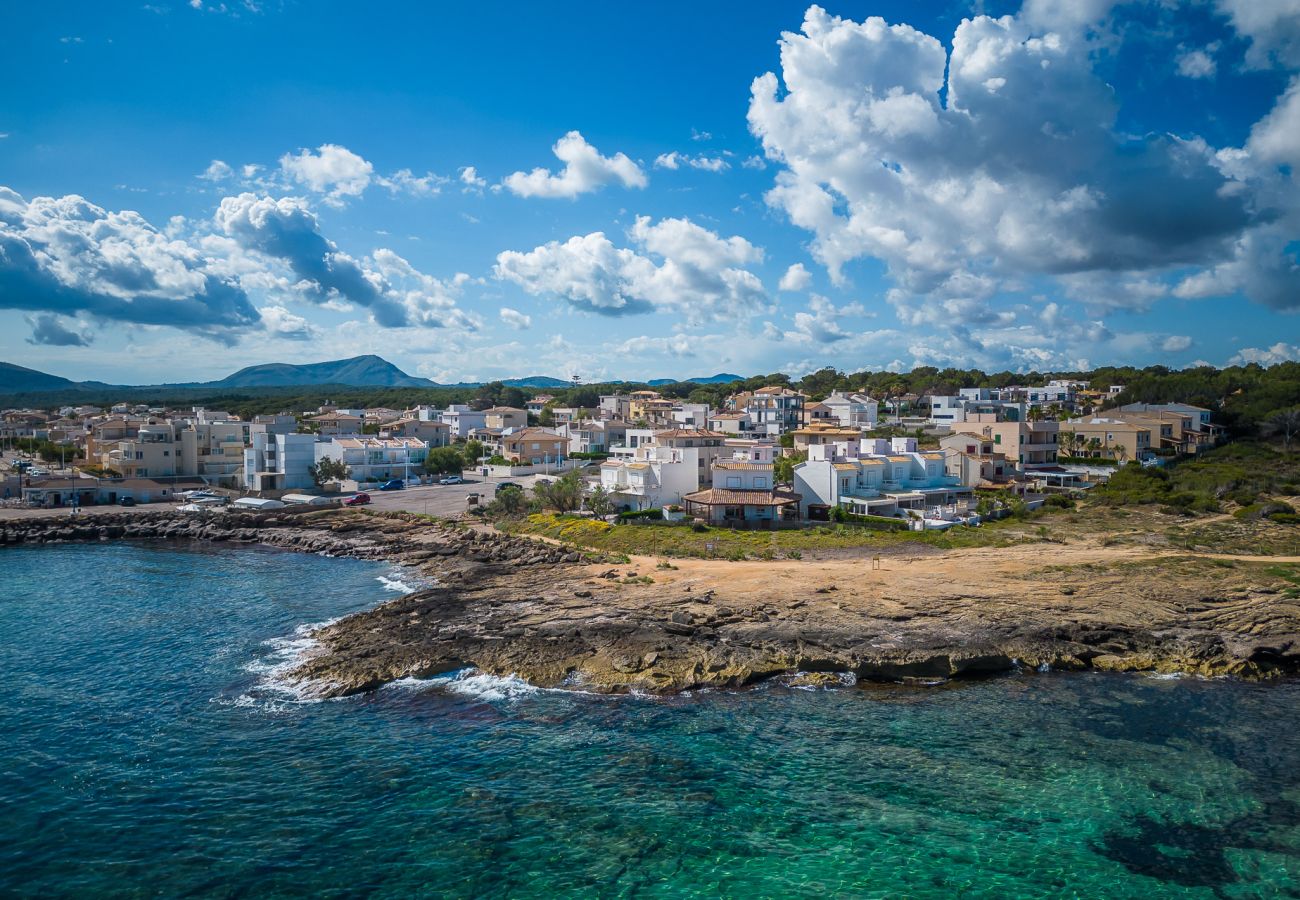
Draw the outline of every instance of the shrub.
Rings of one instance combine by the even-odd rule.
[[[643,510],[623,512],[619,513],[617,517],[619,521],[623,522],[637,520],[663,520],[663,514],[662,509],[657,508]]]
[[[1076,504],[1074,500],[1067,496],[1062,494],[1052,494],[1045,501],[1045,506],[1063,509],[1071,509],[1075,508]]]

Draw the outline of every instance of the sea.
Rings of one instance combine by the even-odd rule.
[[[243,547],[112,543],[0,549],[0,897],[721,897],[1300,898],[1300,684],[1025,671],[984,680],[917,686],[851,684],[811,691],[775,681],[741,691],[702,691],[671,697],[603,696],[548,690],[470,670],[394,684],[364,696],[314,702],[283,681],[283,673],[312,648],[309,627],[369,607],[420,584],[383,564]]]

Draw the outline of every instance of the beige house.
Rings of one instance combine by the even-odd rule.
[[[1035,421],[969,422],[954,423],[952,427],[955,433],[971,434],[988,439],[994,446],[995,452],[1001,452],[1019,471],[1028,465],[1055,465],[1058,458],[1059,423],[1054,420]]]
[[[343,413],[329,412],[309,418],[309,422],[316,426],[320,435],[325,436],[356,435],[362,433],[363,421],[361,417]]]
[[[423,420],[410,417],[404,417],[381,425],[379,434],[380,438],[417,438],[423,441],[431,448],[448,446],[451,427],[439,420]]]
[[[493,407],[484,411],[485,420],[484,427],[491,429],[499,429],[504,430],[514,428],[526,428],[528,414],[525,409],[510,407]]]
[[[817,422],[791,431],[793,438],[793,449],[797,452],[806,453],[809,446],[815,446],[858,440],[863,436],[860,428],[846,428],[839,425],[823,422]]]
[[[1159,423],[1128,421],[1112,418],[1093,417],[1088,419],[1072,420],[1061,424],[1062,431],[1073,436],[1073,444],[1067,439],[1072,455],[1086,456],[1095,453],[1108,458],[1126,460],[1138,460],[1143,458],[1159,445]]]
[[[543,428],[529,427],[501,435],[500,439],[501,455],[509,459],[518,459],[522,465],[537,465],[549,462],[556,462],[567,455],[569,439],[565,436]]]

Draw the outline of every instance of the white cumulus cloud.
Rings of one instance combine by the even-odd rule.
[[[663,310],[679,312],[692,322],[734,316],[746,316],[766,308],[769,301],[759,278],[744,266],[761,261],[762,251],[740,236],[725,238],[688,220],[672,218],[653,223],[648,217],[638,217],[628,233],[635,247],[617,247],[602,231],[573,237],[563,242],[553,241],[527,252],[507,251],[498,254],[494,274],[499,279],[514,282],[531,294],[560,296],[577,308],[606,315],[621,315]]]
[[[798,292],[807,289],[812,281],[812,275],[802,263],[796,263],[788,267],[781,279],[778,286],[781,291],[790,292]]]
[[[841,282],[845,264],[861,258],[882,259],[899,289],[922,303],[947,302],[954,279],[987,279],[995,293],[1031,278],[1099,276],[1137,280],[1234,260],[1245,241],[1272,257],[1270,278],[1218,278],[1263,303],[1280,306],[1277,279],[1291,279],[1293,308],[1300,299],[1275,240],[1249,239],[1267,224],[1276,203],[1259,203],[1260,184],[1231,175],[1222,155],[1201,141],[1160,134],[1133,136],[1117,129],[1118,103],[1111,87],[1096,72],[1086,29],[1106,16],[1112,4],[1043,2],[1028,3],[1020,16],[974,16],[958,25],[949,55],[942,42],[908,25],[837,18],[815,6],[808,9],[801,31],[782,35],[780,76],[770,72],[754,80],[748,118],[767,158],[779,170],[766,201],[813,234],[813,254]],[[1278,139],[1269,150],[1280,160],[1296,142]]]
[[[499,311],[499,317],[506,325],[517,330],[525,330],[531,327],[532,321],[531,317],[524,313],[509,307],[502,307]]]
[[[370,184],[374,173],[374,166],[362,157],[344,147],[334,144],[323,144],[314,152],[303,148],[297,155],[285,154],[280,159],[280,168],[288,177],[315,192],[325,194],[336,201],[343,197],[360,196]]]
[[[644,188],[648,182],[640,166],[620,151],[611,157],[604,156],[576,130],[562,136],[552,148],[554,154],[565,166],[558,174],[539,166],[530,172],[518,171],[506,177],[503,183],[512,192],[523,197],[560,198],[573,198],[581,194],[595,191],[608,184],[619,184],[629,188]]]

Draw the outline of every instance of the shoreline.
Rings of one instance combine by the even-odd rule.
[[[471,667],[490,675],[519,677],[536,687],[661,694],[706,688],[739,688],[777,677],[794,678],[811,687],[850,672],[858,681],[908,683],[986,676],[1020,669],[1089,670],[1269,679],[1300,674],[1300,602],[1265,571],[1289,558],[1214,557],[1079,545],[1043,547],[1034,545],[955,551],[894,547],[875,571],[867,558],[772,562],[695,560],[606,562],[599,553],[413,516],[331,510],[196,518],[169,511],[0,522],[0,545],[168,539],[225,542],[375,560],[413,568],[435,583],[312,631],[322,650],[288,674],[316,697],[334,697],[365,692],[406,677],[427,678]]]

